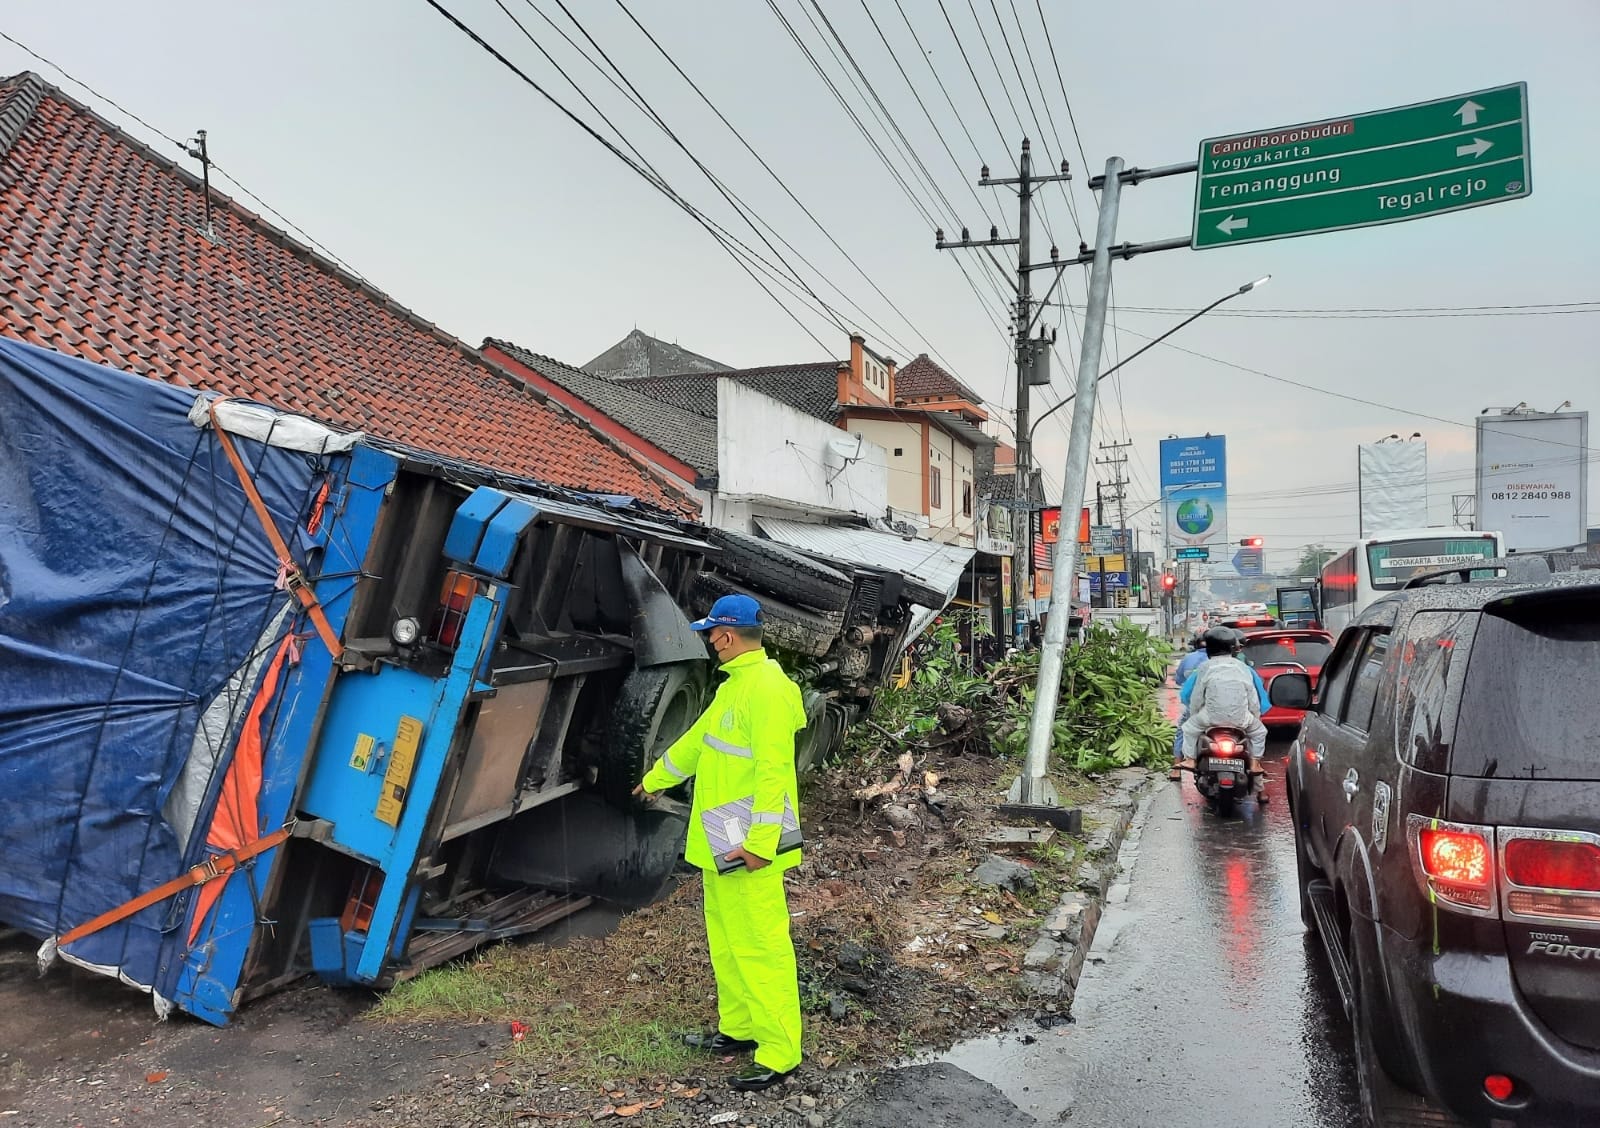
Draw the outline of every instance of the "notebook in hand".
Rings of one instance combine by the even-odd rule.
[[[742,860],[729,861],[725,855],[743,845],[751,823],[754,801],[753,795],[705,810],[701,813],[702,823],[719,873],[727,873],[746,865]],[[791,803],[786,799],[777,853],[782,854],[800,848],[803,844],[801,829]]]

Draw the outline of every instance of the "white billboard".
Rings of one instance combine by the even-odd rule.
[[[1551,413],[1520,413],[1477,418],[1477,527],[1503,533],[1507,551],[1532,551],[1559,548],[1585,543],[1587,510],[1588,412]]]
[[[1369,536],[1393,530],[1422,528],[1428,526],[1427,483],[1427,449],[1425,441],[1415,440],[1361,444],[1358,448],[1358,479],[1360,536]]]

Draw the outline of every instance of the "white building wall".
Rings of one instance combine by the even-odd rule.
[[[887,453],[867,435],[842,431],[732,380],[718,380],[718,488],[707,518],[718,527],[751,532],[753,516],[770,516],[810,519],[856,515],[868,518],[881,518],[890,504]]]
[[[888,504],[898,512],[923,515],[923,444],[921,422],[904,422],[895,420],[856,419],[851,424],[852,432],[856,432],[885,451],[888,482]]]
[[[930,489],[929,525],[931,538],[949,544],[975,545],[976,513],[974,450],[967,443],[934,427],[930,435],[930,472],[937,470],[941,479],[937,505]]]

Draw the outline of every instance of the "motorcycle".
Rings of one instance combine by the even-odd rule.
[[[1205,798],[1209,807],[1220,816],[1232,813],[1238,801],[1252,795],[1263,786],[1263,776],[1249,774],[1246,735],[1240,728],[1214,727],[1205,730],[1194,753],[1193,777],[1196,788]]]

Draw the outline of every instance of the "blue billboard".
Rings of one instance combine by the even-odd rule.
[[[1173,547],[1227,545],[1225,435],[1208,435],[1203,437],[1163,439],[1160,444],[1160,477],[1166,542]]]

